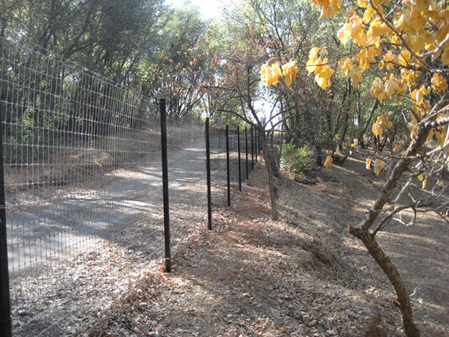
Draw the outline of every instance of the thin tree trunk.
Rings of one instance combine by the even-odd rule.
[[[389,258],[380,247],[375,239],[375,237],[367,231],[364,231],[359,228],[349,227],[349,233],[361,240],[371,255],[387,276],[392,284],[398,298],[399,305],[398,305],[402,315],[402,323],[407,337],[419,337],[420,333],[414,322],[413,316],[413,312],[409,296],[401,277],[398,271]]]
[[[266,168],[268,177],[268,183],[271,205],[271,210],[272,220],[278,220],[277,203],[276,192],[274,184],[274,179],[273,170],[271,165],[271,161],[268,155],[267,143],[265,137],[265,133],[263,129],[259,129],[259,137],[261,141],[263,154]]]
[[[375,239],[375,235],[369,231],[384,207],[389,201],[391,196],[391,192],[397,185],[403,173],[408,169],[413,157],[416,156],[423,146],[431,129],[430,125],[425,127],[425,123],[420,123],[417,134],[409,146],[404,156],[395,165],[371,209],[368,212],[362,224],[358,227],[348,226],[348,232],[361,240],[372,256],[388,277],[395,290],[398,300],[402,316],[402,321],[405,333],[409,337],[419,337],[420,333],[413,320],[413,313],[410,300],[401,277],[396,268],[380,247]],[[432,116],[430,120],[435,119],[440,111],[449,104],[449,93],[446,93],[441,99],[432,109],[428,115]]]

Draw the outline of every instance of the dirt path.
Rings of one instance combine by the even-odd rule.
[[[27,239],[40,245],[36,248],[28,244],[25,252],[20,251],[21,256],[10,254],[11,269],[20,267],[20,273],[13,274],[11,292],[13,300],[14,336],[57,336],[66,334],[83,319],[85,313],[95,308],[105,308],[115,300],[116,295],[111,289],[111,283],[121,287],[128,282],[129,275],[137,265],[146,270],[162,259],[164,252],[164,233],[162,207],[162,184],[160,158],[154,159],[153,165],[114,172],[112,182],[105,187],[103,194],[113,202],[102,201],[95,207],[97,195],[66,200],[74,210],[57,217],[52,217],[51,221],[37,210],[29,210],[25,216],[40,218],[41,227],[33,227],[32,235],[37,236],[39,232],[48,231],[52,232],[38,240]],[[185,144],[181,151],[171,152],[169,156],[169,189],[172,215],[171,228],[172,251],[175,252],[178,246],[188,241],[203,225],[206,212],[205,146],[203,137],[189,144]],[[61,205],[54,205],[52,209],[44,210],[49,214],[55,214]],[[43,261],[36,264],[23,263],[25,253],[28,261]],[[11,236],[29,235],[12,231]]]
[[[91,237],[100,235],[110,239],[109,233],[122,229],[123,224],[131,222],[149,212],[157,213],[161,209],[162,201],[162,195],[161,160],[159,156],[152,160],[149,166],[134,167],[130,170],[121,169],[106,176],[100,190],[71,196],[69,192],[67,197],[60,198],[54,203],[9,214],[8,244],[11,248],[9,252],[9,268],[14,272],[26,273],[29,268],[35,267],[36,263],[52,257],[60,252],[66,253],[67,248],[79,245],[81,249],[85,249],[84,243],[89,241]],[[169,177],[171,194],[174,198],[189,184],[204,184],[205,170],[205,148],[204,139],[200,137],[182,150],[171,153],[169,159]],[[155,240],[155,245],[160,243],[160,229],[154,229],[152,236]]]

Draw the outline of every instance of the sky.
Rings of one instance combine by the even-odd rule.
[[[191,0],[187,1],[189,2],[196,7],[198,7],[204,19],[210,19],[216,17],[218,17],[220,14],[221,3],[219,1],[215,0]],[[186,1],[184,0],[166,0],[166,3],[169,4],[173,5],[174,7],[181,8]]]

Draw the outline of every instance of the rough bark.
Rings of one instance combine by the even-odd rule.
[[[259,132],[259,137],[261,141],[263,154],[266,168],[268,177],[268,183],[271,205],[271,212],[272,220],[278,220],[277,203],[276,193],[274,183],[274,178],[273,171],[268,153],[267,144],[265,137],[265,132],[261,131],[263,132]]]
[[[356,237],[361,240],[371,255],[382,269],[389,279],[396,293],[402,317],[402,322],[406,335],[410,337],[416,337],[420,336],[420,333],[414,322],[413,316],[413,312],[409,296],[406,289],[403,281],[398,271],[389,258],[380,247],[372,234],[359,228],[350,227],[349,228],[349,232]]]

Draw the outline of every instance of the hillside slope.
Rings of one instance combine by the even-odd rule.
[[[264,167],[259,163],[241,192],[234,193],[231,207],[214,207],[213,231],[205,229],[190,239],[189,244],[176,253],[173,273],[167,274],[157,271],[142,273],[116,301],[114,305],[100,312],[77,330],[78,335],[101,336],[106,335],[205,336],[402,336],[399,311],[390,304],[394,297],[387,279],[359,243],[346,232],[347,225],[357,223],[376,194],[377,178],[368,171],[363,171],[363,163],[349,159],[342,168],[335,166],[320,173],[323,178],[317,185],[302,185],[286,178],[279,185],[279,197],[282,219],[279,223],[270,220]],[[389,228],[380,240],[397,263],[413,296],[415,316],[424,336],[449,336],[449,317],[447,285],[449,281],[447,245],[449,234],[447,224],[427,213],[426,218],[415,226],[404,228],[398,226]]]

